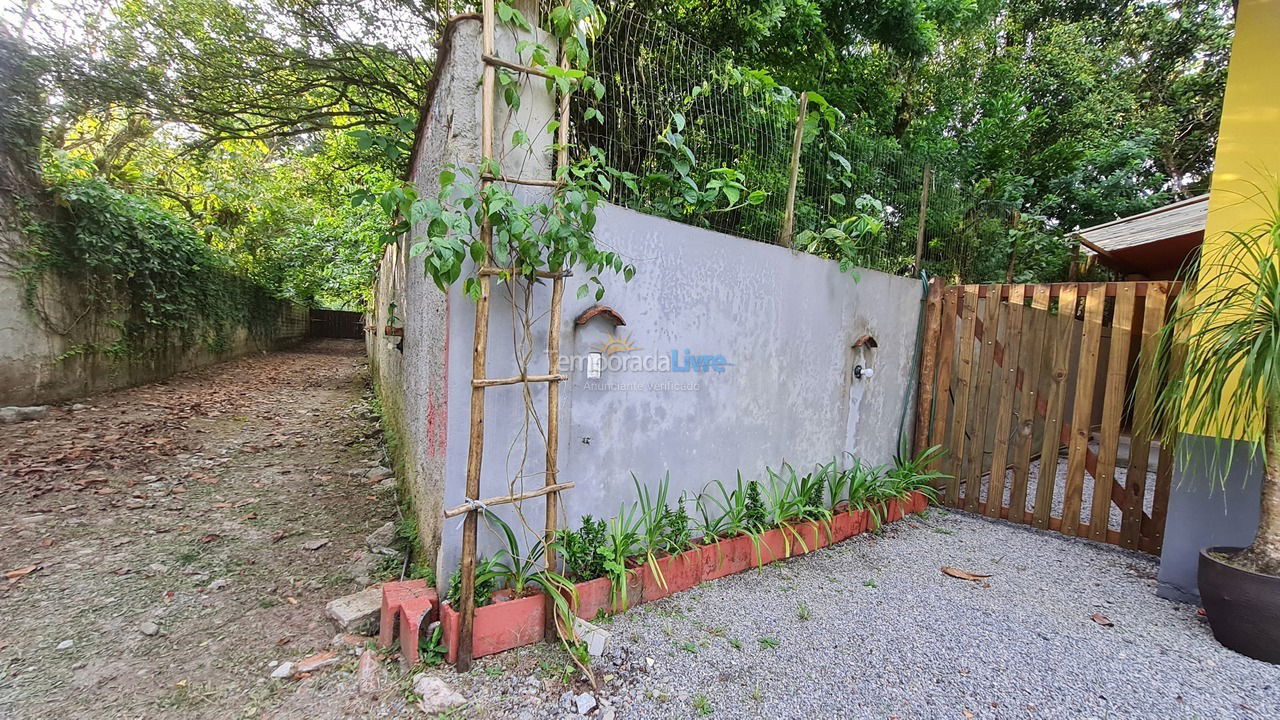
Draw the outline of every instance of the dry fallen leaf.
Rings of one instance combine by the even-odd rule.
[[[214,542],[220,539],[222,537],[218,534],[214,533],[211,533],[204,536],[199,541],[206,544]]]
[[[941,571],[946,575],[960,579],[971,581],[976,581],[982,579],[991,577],[991,575],[979,574],[972,573],[948,566],[942,566]]]
[[[41,569],[42,565],[36,564],[12,570],[5,573],[4,577],[12,582],[17,580],[37,570]]]
[[[1114,623],[1105,616],[1099,613],[1095,613],[1091,615],[1091,619],[1100,626],[1107,627],[1113,627]]]

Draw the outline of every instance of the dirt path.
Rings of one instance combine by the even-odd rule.
[[[362,346],[354,341],[321,341],[290,351],[241,359],[150,385],[87,399],[84,406],[54,408],[46,420],[0,426],[0,571],[39,568],[12,581],[0,580],[0,718],[237,717],[271,715],[293,690],[286,682],[269,680],[268,660],[298,659],[328,647],[335,631],[322,612],[327,600],[353,590],[351,565],[367,534],[395,516],[394,493],[378,489],[363,476],[378,457],[374,420],[368,409]]]

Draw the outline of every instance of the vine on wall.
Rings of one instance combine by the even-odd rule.
[[[229,261],[204,242],[190,224],[158,207],[153,201],[117,189],[94,177],[90,163],[53,152],[44,161],[46,180],[59,209],[57,221],[26,224],[27,244],[18,251],[15,270],[26,282],[26,302],[50,331],[80,341],[65,356],[98,353],[117,359],[160,348],[150,341],[161,339],[184,346],[202,345],[213,352],[229,351],[235,328],[246,327],[257,337],[266,337],[273,326],[278,303],[266,290],[234,272]],[[41,289],[54,279],[75,284],[78,305],[69,317],[54,317],[40,303]],[[99,342],[93,330],[102,323],[118,331],[107,343]]]

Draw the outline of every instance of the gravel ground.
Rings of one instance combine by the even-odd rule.
[[[1024,718],[1280,718],[1280,668],[1245,658],[1217,645],[1195,608],[1155,597],[1155,561],[1139,554],[961,514],[932,514],[893,525],[878,537],[865,535],[821,552],[714,582],[612,619],[606,626],[632,654],[653,658],[653,668],[612,699],[620,718]],[[938,571],[944,565],[993,576],[979,583],[957,579]],[[1090,618],[1097,612],[1115,624],[1107,628]]]

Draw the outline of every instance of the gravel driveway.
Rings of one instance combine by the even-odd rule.
[[[1196,608],[1155,597],[1156,561],[1146,556],[964,515],[935,513],[928,520],[909,519],[876,536],[865,535],[821,552],[706,585],[612,619],[607,626],[633,652],[654,659],[653,668],[613,702],[620,718],[1249,718],[1280,717],[1280,668],[1244,658],[1216,644]],[[975,583],[942,574],[942,564],[992,577]],[[1090,618],[1096,613],[1115,625],[1107,627]]]

